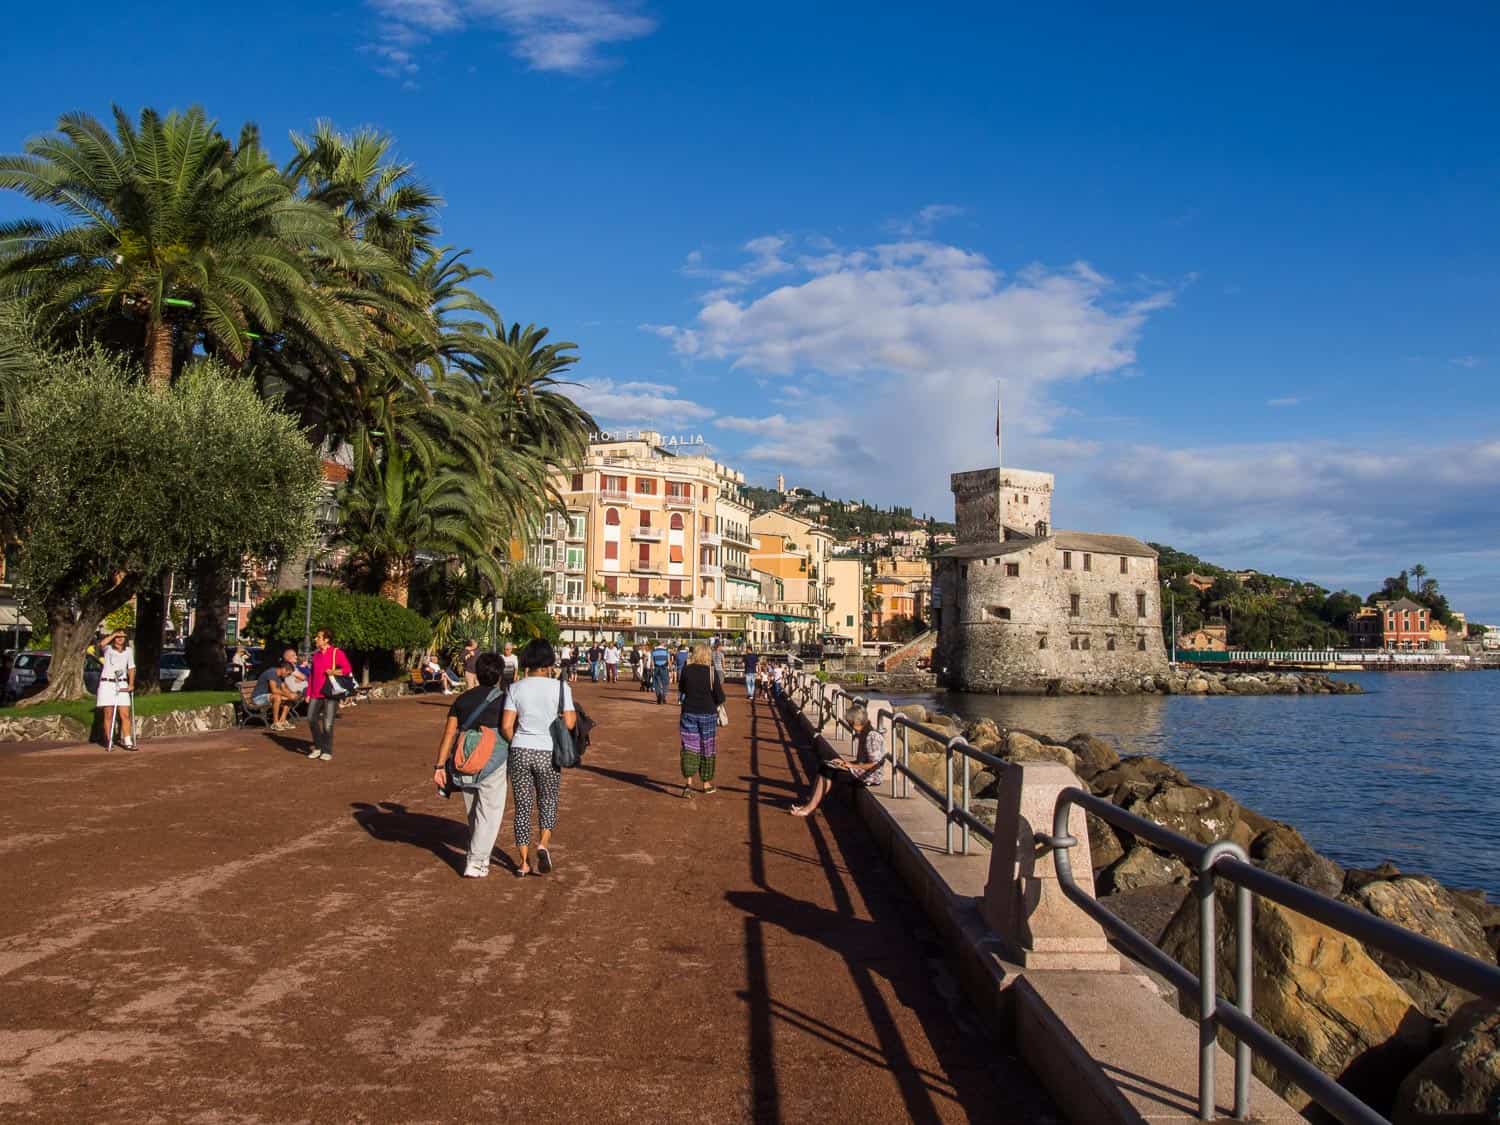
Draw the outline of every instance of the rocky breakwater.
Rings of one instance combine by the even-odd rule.
[[[1116,695],[1151,694],[1215,696],[1222,695],[1357,694],[1363,691],[1358,684],[1348,680],[1341,680],[1320,672],[1294,671],[1223,672],[1199,667],[1181,667],[1167,673],[1143,676],[1129,675],[1101,681],[1063,679],[1050,681],[1046,693],[1050,695]]]
[[[1400,1125],[1455,1120],[1489,1120],[1478,1115],[1500,1103],[1500,1008],[1266,899],[1256,899],[1252,936],[1254,1004],[1258,1021]],[[1109,742],[1088,733],[1060,739],[1034,732],[1002,731],[988,719],[966,724],[912,704],[896,710],[949,736],[962,734],[974,745],[1010,762],[1057,761],[1071,768],[1095,795],[1203,844],[1226,838],[1240,844],[1258,866],[1492,964],[1500,953],[1500,907],[1487,901],[1484,892],[1450,888],[1425,875],[1403,873],[1390,863],[1371,869],[1346,868],[1315,851],[1294,827],[1247,809],[1222,790],[1196,784],[1169,763],[1149,756],[1121,757]],[[1196,974],[1199,966],[1197,904],[1187,896],[1192,876],[1185,864],[1091,815],[1087,816],[1096,887],[1102,901]],[[1218,980],[1227,997],[1234,999],[1233,888],[1221,881],[1216,895]],[[941,792],[946,768],[940,742],[911,734],[911,768]],[[971,806],[979,818],[994,823],[996,777],[970,765]],[[1307,1096],[1257,1056],[1256,1074],[1297,1106],[1307,1106]],[[1180,998],[1186,1014],[1196,1013],[1196,996]]]

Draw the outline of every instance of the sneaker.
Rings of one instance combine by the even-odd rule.
[[[320,759],[323,761],[331,761],[333,757],[332,753],[326,752],[322,752],[320,755]]]
[[[466,868],[463,873],[463,878],[483,878],[487,877],[489,873],[488,869]]]
[[[321,751],[317,746],[313,746],[307,753],[308,758],[316,760],[321,756]]]

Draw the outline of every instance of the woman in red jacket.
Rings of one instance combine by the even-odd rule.
[[[308,752],[309,759],[333,760],[333,727],[337,716],[340,697],[331,693],[331,676],[335,673],[352,676],[352,669],[346,654],[332,644],[331,634],[325,629],[319,629],[315,635],[308,690],[309,708],[308,713],[313,742]]]

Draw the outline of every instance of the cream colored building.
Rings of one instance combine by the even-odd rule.
[[[553,479],[566,502],[567,515],[548,516],[528,553],[548,578],[553,598],[548,608],[564,627],[565,639],[579,639],[596,634],[624,634],[630,638],[720,631],[720,608],[727,604],[724,521],[732,522],[731,546],[736,558],[749,558],[748,508],[739,501],[744,475],[694,451],[698,445],[667,445],[659,433],[647,430],[617,441],[602,435],[591,444],[584,464]]]
[[[785,512],[771,511],[757,514],[751,519],[750,530],[757,543],[751,554],[752,565],[782,578],[785,584],[785,602],[798,608],[795,615],[811,619],[813,639],[827,628],[828,586],[830,582],[827,566],[836,540],[832,532],[813,521]]]
[[[829,582],[826,588],[828,601],[826,633],[846,638],[856,648],[864,643],[864,562],[858,557],[831,557],[826,564]]]

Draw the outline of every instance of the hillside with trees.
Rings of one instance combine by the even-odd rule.
[[[1331,591],[1316,584],[1282,576],[1227,569],[1163,544],[1151,543],[1159,555],[1159,571],[1172,593],[1162,599],[1163,630],[1169,637],[1174,601],[1179,636],[1209,624],[1226,624],[1230,647],[1249,649],[1282,649],[1339,647],[1348,645],[1347,620],[1364,605],[1406,597],[1429,608],[1434,620],[1446,625],[1452,621],[1450,607],[1435,578],[1420,563],[1385,580],[1381,588],[1363,598],[1348,590]],[[1188,581],[1189,573],[1214,580],[1211,587],[1203,591]]]
[[[859,536],[922,529],[938,532],[951,532],[954,525],[935,520],[928,516],[917,517],[910,507],[893,506],[887,509],[871,505],[864,500],[852,501],[828,497],[826,493],[813,493],[810,489],[796,488],[784,494],[772,488],[745,486],[742,491],[745,499],[757,513],[782,509],[815,521],[830,529],[841,541]]]

